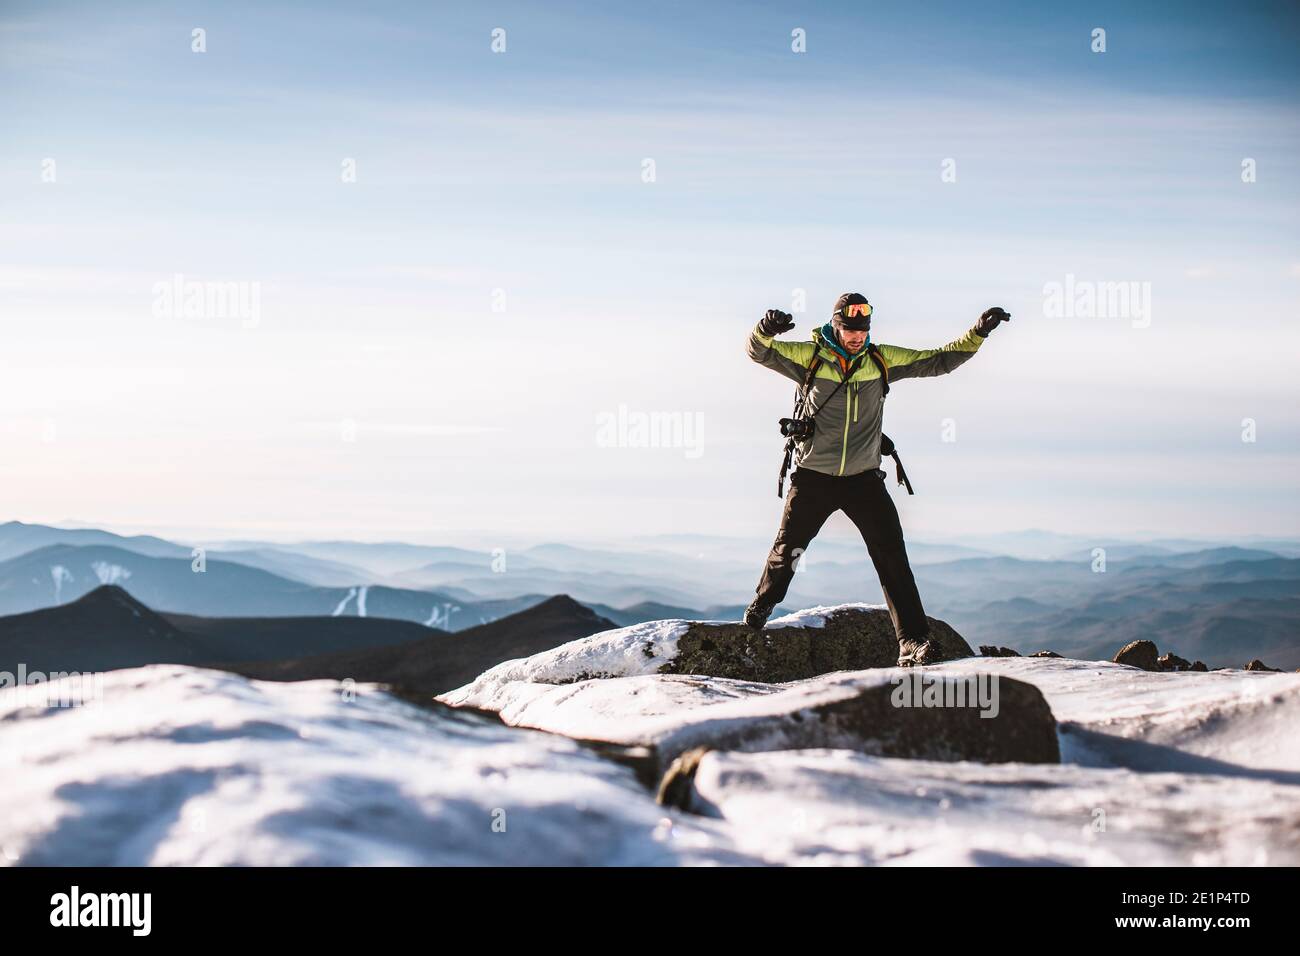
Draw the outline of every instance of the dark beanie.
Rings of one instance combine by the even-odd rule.
[[[844,311],[849,305],[860,304],[869,304],[865,296],[856,292],[843,293],[836,301],[832,321],[835,327],[858,331],[868,331],[870,326],[870,316],[849,318],[844,315]]]

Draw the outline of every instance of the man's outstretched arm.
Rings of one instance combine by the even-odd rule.
[[[748,339],[747,353],[752,360],[776,371],[802,384],[814,350],[812,342],[789,342],[776,340],[775,336],[795,328],[792,316],[778,310],[769,310],[752,331]]]
[[[890,381],[913,377],[931,377],[949,373],[973,356],[989,333],[1003,321],[1010,321],[1010,315],[997,306],[985,311],[973,327],[962,337],[936,349],[915,350],[897,346],[881,345],[879,349],[889,368]]]

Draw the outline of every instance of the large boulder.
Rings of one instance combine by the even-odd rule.
[[[1159,654],[1157,646],[1150,640],[1137,640],[1126,645],[1113,657],[1113,663],[1135,667],[1147,671],[1155,672],[1159,670],[1158,659]]]
[[[654,759],[664,774],[658,789],[660,802],[681,806],[700,758],[708,751],[758,752],[781,750],[851,750],[875,756],[941,761],[973,761],[985,763],[1060,763],[1060,752],[1055,718],[1041,690],[1024,681],[988,674],[952,675],[911,670],[885,680],[843,682],[814,694],[807,684],[767,698],[758,706],[720,705],[682,723],[650,742]]]
[[[897,666],[899,647],[889,612],[883,609],[846,606],[827,612],[819,626],[776,621],[761,633],[741,624],[691,622],[678,640],[676,656],[660,668],[660,673],[697,675],[776,683],[800,680],[831,672]],[[932,663],[974,656],[974,652],[963,638],[945,622],[929,617],[932,644],[937,644],[939,653]]]

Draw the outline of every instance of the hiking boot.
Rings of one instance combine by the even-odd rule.
[[[764,627],[774,608],[768,604],[755,600],[745,611],[743,617],[743,623],[756,631],[761,631]]]
[[[937,663],[940,657],[938,646],[928,637],[918,640],[903,639],[899,643],[899,657],[897,666],[902,667],[921,666],[927,664]]]

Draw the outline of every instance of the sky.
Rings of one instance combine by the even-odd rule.
[[[896,497],[907,532],[928,539],[1035,527],[1070,533],[1235,536],[1300,534],[1300,432],[1295,365],[1300,349],[1300,7],[1292,3],[912,4],[574,4],[0,3],[0,30],[0,517],[214,537],[397,539],[470,544],[483,535],[583,541],[655,533],[773,534],[780,514],[775,485],[792,384],[746,358],[745,337],[767,308],[794,312],[800,339],[824,322],[838,293],[861,290],[875,305],[873,340],[924,349],[958,339],[991,304],[1014,316],[951,376],[898,383],[885,414],[918,495]],[[646,447],[638,422],[668,422],[667,447]],[[1114,310],[1087,303],[1106,288],[1132,294]]]

